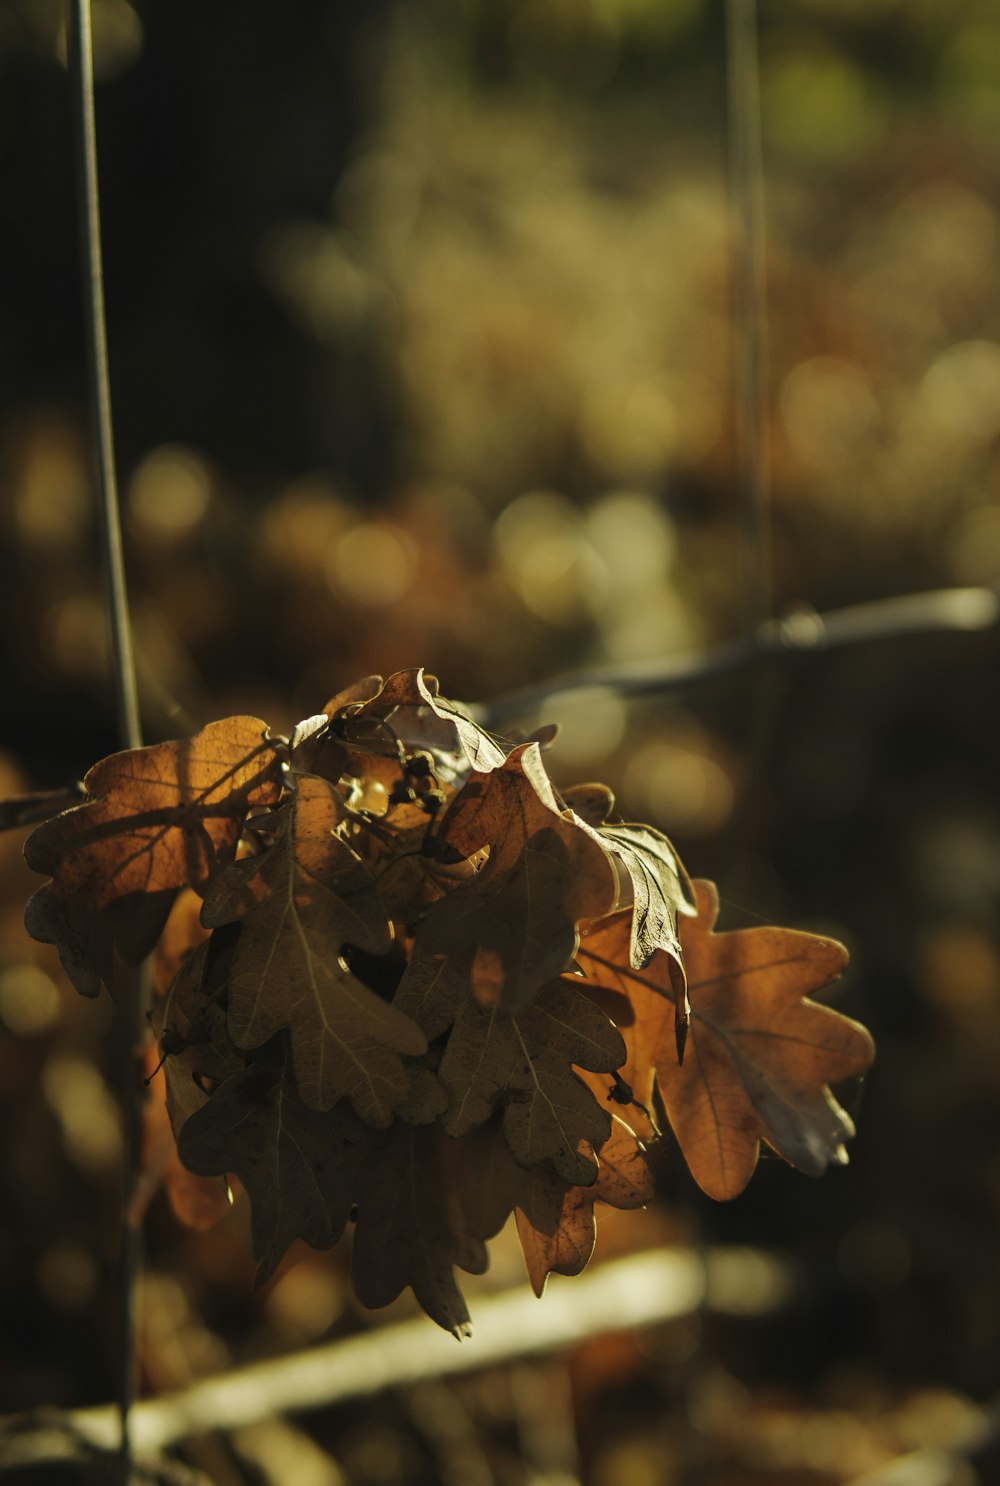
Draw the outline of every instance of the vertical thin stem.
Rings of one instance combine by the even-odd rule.
[[[135,669],[125,579],[114,449],[104,296],[97,167],[90,0],[71,0],[70,60],[76,107],[76,161],[83,260],[88,359],[92,412],[102,523],[120,733],[124,747],[136,748],[142,745]]]
[[[726,0],[726,37],[730,204],[734,235],[734,290],[736,453],[741,512],[742,620],[744,634],[753,634],[771,611],[771,561],[769,527],[769,453],[767,433],[767,322],[763,182],[756,0]]]
[[[90,0],[71,0],[68,53],[75,108],[76,171],[83,265],[88,364],[107,595],[120,734],[124,748],[139,748],[142,744],[136,676],[126,588],[115,463],[104,295],[97,167]],[[123,1079],[123,1217],[118,1279],[118,1389],[121,1419],[120,1480],[127,1486],[133,1472],[129,1413],[136,1394],[136,1318],[138,1282],[142,1259],[142,1230],[132,1215],[132,1198],[138,1184],[143,1103],[139,1057],[145,1028],[149,979],[140,972],[128,1000],[127,1063]]]

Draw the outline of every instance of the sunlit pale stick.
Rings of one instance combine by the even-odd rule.
[[[702,1257],[688,1250],[659,1249],[602,1264],[569,1281],[553,1276],[540,1302],[528,1286],[476,1300],[473,1337],[461,1345],[421,1317],[207,1379],[181,1391],[134,1405],[131,1428],[135,1450],[152,1451],[191,1436],[243,1426],[277,1414],[302,1412],[429,1378],[439,1378],[566,1347],[592,1336],[661,1323],[691,1315],[704,1305],[719,1311],[749,1315],[768,1313],[789,1299],[794,1281],[786,1264],[754,1250],[715,1250]],[[116,1449],[120,1436],[118,1409],[108,1406],[72,1412],[64,1419],[77,1435],[102,1449]]]

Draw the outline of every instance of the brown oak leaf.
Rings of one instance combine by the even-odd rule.
[[[54,880],[36,892],[27,905],[24,922],[31,937],[56,944],[68,976],[83,994],[94,995],[113,979],[116,950],[127,963],[136,964],[152,949],[166,921],[177,890],[186,883],[201,891],[221,864],[232,858],[249,809],[275,804],[282,788],[280,755],[259,718],[235,717],[211,724],[192,738],[114,754],[94,766],[84,779],[87,801],[38,827],[25,844],[27,864]]]
[[[446,778],[467,774],[470,769],[485,772],[502,765],[506,754],[497,741],[481,727],[462,704],[440,697],[437,678],[417,668],[398,672],[387,679],[378,694],[351,712],[349,736],[356,738],[365,726],[372,739],[378,738],[378,720],[388,723],[394,735],[409,749],[428,749],[432,751]]]
[[[515,1019],[501,1008],[485,1007],[469,996],[461,1004],[438,1072],[450,1098],[445,1130],[458,1137],[488,1120],[497,1106],[503,1107],[503,1131],[515,1160],[526,1168],[547,1160],[568,1183],[586,1185],[597,1179],[598,1163],[590,1151],[608,1139],[612,1117],[574,1070],[572,1064],[598,1073],[616,1070],[627,1054],[620,1034],[605,1015],[566,980],[555,980],[542,991],[535,1002]]]
[[[174,1134],[177,1138],[186,1121],[205,1104],[211,1089],[243,1069],[245,1062],[228,1035],[223,995],[232,957],[232,942],[220,949],[219,939],[203,941],[182,963],[165,994],[154,1001],[150,1021],[158,1043],[165,1081],[167,1109]]]
[[[870,1034],[857,1023],[805,997],[839,977],[847,963],[847,951],[834,940],[774,926],[714,934],[719,899],[712,883],[695,882],[699,917],[681,921],[681,936],[691,1002],[691,1022],[687,1055],[681,1067],[674,1051],[671,958],[659,952],[641,973],[630,967],[622,949],[623,928],[619,916],[584,938],[578,961],[593,982],[629,993],[636,1020],[623,1030],[629,1057],[621,1072],[641,1102],[649,1103],[656,1079],[674,1134],[696,1181],[712,1198],[729,1199],[743,1190],[754,1171],[761,1140],[806,1174],[820,1175],[831,1162],[845,1162],[844,1141],[854,1134],[852,1122],[827,1085],[864,1073],[875,1054]]]
[[[626,1122],[613,1115],[610,1133],[599,1149],[600,1168],[594,1183],[582,1187],[566,1181],[546,1162],[527,1170],[514,1161],[496,1119],[472,1132],[463,1142],[463,1201],[471,1228],[485,1238],[493,1237],[513,1210],[529,1277],[537,1294],[541,1295],[548,1273],[575,1275],[583,1271],[593,1252],[597,1230],[595,1204],[598,1200],[616,1208],[632,1209],[644,1206],[654,1197],[653,1173],[641,1142]],[[584,1073],[588,1086],[600,1097],[601,1079]]]
[[[374,1309],[390,1303],[408,1284],[426,1313],[445,1329],[460,1337],[471,1331],[467,1306],[455,1280],[454,1265],[474,1274],[484,1273],[489,1262],[484,1242],[471,1229],[463,1210],[459,1180],[461,1145],[435,1124],[417,1127],[400,1122],[376,1161],[369,1162],[359,1176],[357,1221],[353,1253],[353,1287],[362,1303]]]
[[[611,1133],[600,1149],[598,1179],[589,1187],[572,1186],[544,1166],[526,1174],[530,1179],[516,1204],[516,1223],[529,1277],[536,1294],[540,1296],[550,1272],[570,1276],[581,1273],[592,1256],[596,1241],[597,1227],[594,1205],[599,1200],[620,1210],[644,1207],[655,1195],[653,1174],[641,1143],[627,1123],[613,1115]]]
[[[344,819],[344,805],[333,786],[315,776],[299,776],[293,798],[271,817],[275,843],[258,855],[231,864],[216,878],[206,895],[202,922],[213,928],[238,921],[241,929],[228,980],[228,1027],[235,1044],[244,1050],[257,1049],[286,1027],[290,1034],[295,1078],[304,1102],[315,1110],[328,1110],[344,1095],[371,1126],[388,1126],[394,1108],[406,1098],[410,1082],[401,1055],[426,1052],[426,1038],[414,1021],[370,989],[347,967],[345,945],[379,956],[391,948],[391,931],[378,892],[364,864],[337,832]]]
[[[602,840],[623,862],[632,884],[633,896],[630,955],[632,964],[637,968],[643,968],[659,949],[681,961],[681,945],[678,926],[679,917],[696,913],[690,882],[669,840],[653,828],[641,824],[623,823],[602,825],[600,832]]]
[[[342,1234],[351,1212],[357,1166],[371,1158],[381,1138],[343,1106],[321,1113],[305,1106],[283,1061],[273,1064],[266,1060],[243,1069],[226,1080],[182,1127],[177,1145],[182,1160],[190,1170],[203,1176],[231,1173],[238,1177],[250,1199],[253,1251],[260,1263],[255,1282],[262,1285],[273,1273],[289,1245],[299,1237],[316,1249],[329,1248]]]
[[[224,957],[206,943],[207,935],[192,912],[192,904],[201,905],[194,893],[184,892],[179,898],[155,957],[154,987],[162,980],[172,962],[175,967],[168,986],[155,997],[150,1020],[159,1046],[146,1049],[148,1096],[143,1111],[143,1180],[151,1193],[161,1183],[178,1220],[198,1230],[209,1228],[229,1210],[229,1198],[224,1183],[194,1174],[180,1162],[175,1141],[186,1120],[206,1102],[211,1088],[244,1067],[226,1032],[224,1009],[217,998],[224,979]]]
[[[594,837],[570,812],[561,810],[544,767],[537,743],[516,747],[503,765],[485,774],[474,773],[454,798],[437,839],[465,860],[488,846],[489,858],[470,881],[457,886],[432,908],[417,931],[411,973],[422,985],[434,972],[433,961],[441,961],[443,978],[451,987],[468,986],[484,1005],[500,1004],[516,1015],[526,1007],[544,984],[567,967],[576,947],[578,921],[603,915],[613,903],[616,885],[611,859]]]

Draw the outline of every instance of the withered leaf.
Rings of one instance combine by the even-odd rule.
[[[343,801],[332,786],[320,777],[300,776],[292,799],[274,816],[275,843],[259,855],[232,864],[217,877],[206,895],[202,921],[212,927],[239,921],[241,930],[228,980],[228,1027],[236,1046],[248,1050],[260,1047],[285,1027],[290,1032],[295,1079],[305,1104],[316,1110],[328,1110],[344,1095],[372,1126],[387,1126],[394,1108],[406,1098],[409,1084],[401,1054],[421,1055],[426,1049],[426,1038],[412,1019],[386,1002],[351,972],[344,956],[345,944],[377,956],[390,950],[391,931],[375,885],[361,860],[337,833],[344,817]]]
[[[93,995],[113,978],[116,951],[129,963],[137,963],[152,949],[164,925],[177,889],[188,883],[200,891],[221,865],[232,857],[249,809],[276,804],[282,787],[280,754],[266,738],[266,724],[252,717],[235,717],[211,724],[192,738],[114,754],[94,766],[84,779],[87,801],[38,827],[28,839],[24,850],[29,866],[54,878],[28,902],[24,921],[31,937],[56,944],[68,975],[83,994]]]
[[[169,917],[155,949],[152,966],[153,990],[157,999],[165,995],[182,964],[208,936],[209,932],[200,922],[202,899],[192,889],[182,889],[176,897]]]
[[[546,982],[565,968],[575,951],[578,921],[605,913],[615,898],[615,878],[609,857],[591,832],[558,805],[536,743],[519,746],[498,768],[471,776],[450,805],[438,839],[466,859],[488,846],[489,859],[472,880],[457,887],[430,910],[417,932],[413,960],[426,963],[413,973],[425,981],[427,956],[450,962],[445,978],[468,973],[471,989],[483,1004],[500,1004],[515,1014],[523,1010]]]
[[[827,1085],[865,1072],[875,1052],[868,1032],[853,1021],[804,997],[840,976],[847,962],[846,950],[836,940],[771,926],[715,934],[718,900],[713,884],[695,883],[699,915],[680,924],[691,1002],[691,1023],[686,1061],[679,1067],[674,1048],[670,957],[658,953],[642,973],[625,966],[609,973],[608,965],[620,951],[620,925],[598,929],[581,944],[580,963],[594,982],[628,988],[635,1014],[634,1024],[623,1031],[630,1056],[622,1072],[642,1102],[649,1102],[655,1077],[675,1136],[695,1179],[708,1195],[722,1200],[739,1194],[753,1174],[761,1139],[806,1174],[820,1175],[830,1163],[847,1160],[843,1142],[854,1133],[850,1118],[833,1097]]]
[[[654,1198],[654,1178],[643,1146],[627,1123],[615,1116],[612,1120],[610,1134],[600,1147],[598,1176],[591,1185],[582,1187],[566,1181],[546,1162],[526,1170],[513,1159],[496,1118],[464,1138],[463,1201],[471,1228],[485,1238],[493,1237],[513,1210],[529,1276],[536,1293],[541,1295],[548,1273],[575,1275],[583,1271],[593,1252],[596,1236],[595,1202],[600,1201],[622,1210],[642,1207]],[[583,1074],[595,1094],[600,1095],[601,1079]]]
[[[250,1198],[253,1250],[259,1262],[256,1284],[267,1282],[290,1244],[298,1237],[317,1249],[328,1248],[341,1237],[352,1208],[356,1169],[363,1159],[369,1160],[380,1138],[342,1106],[322,1114],[305,1106],[283,1063],[273,1065],[267,1062],[248,1067],[226,1080],[182,1127],[177,1148],[187,1168],[203,1176],[230,1173],[237,1175]]]
[[[442,777],[450,781],[470,770],[487,771],[502,765],[505,752],[460,704],[438,696],[438,678],[424,673],[422,669],[399,671],[387,679],[377,694],[349,711],[345,733],[351,743],[360,748],[366,741],[376,752],[385,750],[395,736],[408,750],[428,749],[433,752]]]
[[[572,864],[566,846],[555,831],[547,827],[528,839],[519,860],[505,869],[488,863],[477,875],[432,906],[417,930],[412,973],[422,979],[433,972],[416,966],[430,961],[441,964],[448,982],[455,981],[487,1005],[501,1004],[516,1014],[529,1005],[541,986],[564,969],[575,952],[577,940],[576,919],[564,905],[573,893]]]
[[[654,1195],[653,1174],[643,1148],[630,1127],[616,1115],[612,1117],[612,1133],[600,1148],[598,1178],[589,1188],[569,1185],[555,1173],[542,1167],[526,1174],[529,1178],[516,1205],[516,1223],[529,1277],[536,1294],[540,1296],[550,1272],[570,1276],[581,1273],[594,1252],[597,1230],[595,1202],[599,1200],[619,1209],[635,1209],[646,1205]]]
[[[597,1177],[597,1163],[589,1148],[603,1144],[611,1130],[611,1117],[571,1065],[603,1073],[620,1067],[627,1053],[622,1038],[603,1012],[564,980],[554,980],[517,1019],[499,1007],[484,1007],[468,996],[461,1004],[438,1072],[450,1099],[445,1127],[450,1135],[461,1136],[489,1119],[495,1108],[502,1105],[504,1135],[517,1162],[527,1168],[547,1159],[568,1183],[587,1185]]]
[[[576,785],[562,791],[564,802],[580,819],[596,829],[606,822],[614,810],[615,798],[610,788],[600,782],[590,782]]]
[[[208,1089],[241,1070],[243,1062],[226,1035],[224,1008],[218,1002],[220,958],[212,952],[184,894],[180,896],[168,928],[175,943],[157,948],[156,975],[163,976],[171,959],[178,962],[168,988],[154,999],[151,1020],[158,1046],[148,1048],[148,1094],[143,1114],[145,1175],[158,1178],[178,1219],[189,1227],[204,1229],[213,1226],[230,1208],[224,1182],[192,1174],[180,1161],[175,1142],[184,1124],[208,1099]],[[201,941],[178,958],[179,949],[196,929]]]
[[[230,1200],[224,1179],[199,1176],[191,1172],[181,1163],[168,1110],[164,1066],[158,1066],[157,1049],[151,1044],[145,1049],[144,1062],[146,1073],[147,1097],[143,1112],[141,1151],[142,1175],[134,1194],[131,1215],[138,1225],[153,1194],[161,1186],[178,1221],[200,1232],[212,1228],[230,1209]]]
[[[470,1332],[468,1309],[454,1277],[454,1265],[474,1274],[483,1273],[489,1261],[483,1241],[471,1231],[463,1209],[459,1181],[461,1149],[437,1124],[419,1127],[399,1123],[377,1161],[368,1163],[359,1179],[358,1212],[353,1254],[354,1289],[362,1303],[373,1308],[385,1306],[409,1284],[422,1307],[439,1325],[460,1337]]]
[[[602,839],[624,864],[632,883],[633,909],[630,955],[633,966],[641,968],[648,964],[655,952],[661,949],[681,962],[681,947],[678,928],[678,915],[693,915],[696,911],[690,882],[669,840],[653,828],[638,824],[605,824],[600,831]]]
[[[203,1106],[208,1096],[206,1088],[225,1081],[243,1068],[244,1062],[228,1037],[225,1008],[220,999],[230,955],[218,956],[209,940],[204,942],[182,962],[165,995],[156,999],[151,1016],[152,1028],[159,1044],[166,1086],[167,1111],[176,1138],[189,1118]]]

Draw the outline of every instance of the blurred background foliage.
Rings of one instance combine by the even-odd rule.
[[[107,288],[120,475],[144,717],[151,742],[238,710],[286,727],[356,676],[423,663],[450,695],[476,700],[580,666],[667,656],[738,633],[743,596],[733,430],[733,245],[726,198],[724,25],[716,0],[289,0],[284,6],[93,0]],[[607,691],[557,703],[556,776],[611,782],[623,813],[669,831],[692,870],[719,878],[730,928],[765,918],[840,935],[855,964],[835,1003],[872,1025],[881,1055],[862,1100],[852,1168],[815,1185],[769,1162],[736,1205],[712,1209],[665,1150],[661,1208],[606,1216],[604,1253],[668,1239],[749,1244],[790,1256],[802,1279],[796,1304],[763,1323],[703,1318],[581,1349],[570,1358],[386,1398],[250,1442],[203,1441],[196,1458],[219,1481],[339,1479],[370,1483],[581,1479],[587,1486],[850,1481],[899,1454],[980,1428],[1000,1379],[1000,1011],[997,639],[991,635],[884,642],[803,663],[782,677],[731,677],[628,708]],[[1000,11],[987,0],[761,0],[775,611],[828,607],[947,584],[996,584],[1000,567]],[[116,745],[88,444],[64,13],[61,0],[0,3],[0,522],[0,794],[68,782]],[[113,1087],[114,1008],[79,1003],[19,921],[30,878],[13,837],[0,838],[0,1057],[4,1408],[109,1398],[115,1345],[109,1316],[121,1134]],[[151,1389],[365,1323],[347,1294],[342,1256],[311,1256],[252,1297],[242,1208],[211,1234],[180,1229],[161,1196],[152,1206],[143,1367]],[[495,1280],[512,1279],[511,1254],[500,1242]]]

